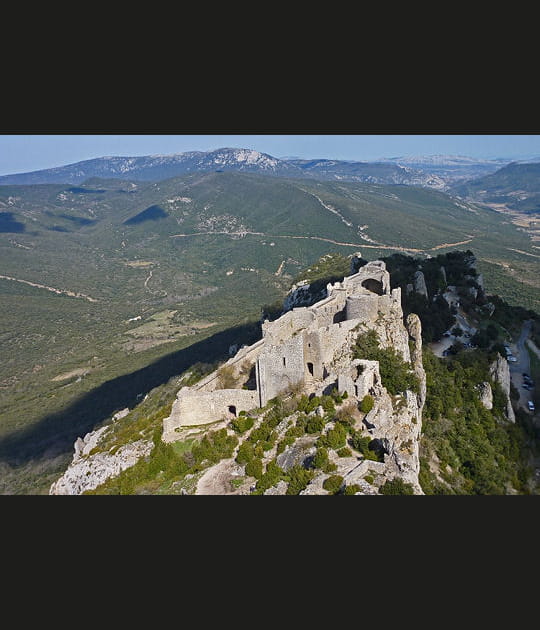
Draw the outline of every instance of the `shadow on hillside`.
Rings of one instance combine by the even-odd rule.
[[[47,416],[26,429],[19,430],[0,439],[0,462],[5,462],[12,466],[23,466],[33,459],[57,455],[72,451],[75,440],[83,436],[117,411],[126,407],[133,408],[142,398],[150,390],[166,382],[173,376],[179,375],[196,362],[210,363],[227,358],[230,344],[251,344],[260,338],[260,327],[256,324],[250,323],[225,330],[183,349],[170,354],[139,370],[108,381],[82,396],[63,410]]]

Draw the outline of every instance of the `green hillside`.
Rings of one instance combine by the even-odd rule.
[[[527,213],[536,214],[540,212],[540,163],[524,164],[512,163],[494,173],[455,187],[451,191],[463,197],[467,197],[490,203],[504,204],[512,209]]]

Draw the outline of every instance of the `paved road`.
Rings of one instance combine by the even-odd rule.
[[[509,344],[513,355],[518,359],[516,363],[509,362],[510,372],[512,383],[520,393],[519,406],[528,411],[527,402],[533,399],[532,395],[533,391],[529,391],[522,387],[523,381],[523,373],[530,374],[530,358],[525,343],[530,334],[532,325],[532,321],[525,321],[519,339],[514,343]],[[538,385],[535,382],[535,387]]]

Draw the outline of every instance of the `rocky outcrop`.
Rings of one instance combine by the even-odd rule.
[[[515,415],[511,404],[510,393],[510,386],[511,380],[509,367],[507,361],[498,353],[496,360],[490,365],[489,370],[491,378],[496,382],[499,383],[506,398],[506,402],[505,415],[510,422],[515,423]]]
[[[414,289],[416,293],[418,293],[424,296],[428,299],[428,293],[424,275],[422,271],[418,271],[414,273],[413,279]]]
[[[442,266],[441,265],[440,270],[445,287],[447,284],[447,278],[446,271],[444,266]]]
[[[142,440],[124,445],[113,454],[106,452],[91,453],[97,446],[109,427],[104,427],[88,434],[83,438],[78,438],[74,445],[74,457],[66,472],[52,485],[49,491],[49,495],[79,495],[88,490],[94,489],[109,479],[116,476],[121,472],[137,463],[140,458],[149,455],[153,447],[153,442]]]
[[[324,287],[315,293],[310,284],[305,281],[302,281],[291,288],[284,301],[283,306],[283,311],[286,312],[299,307],[308,306],[326,297],[326,288]]]
[[[491,385],[487,382],[483,382],[476,386],[480,401],[486,409],[491,410],[493,407],[493,395]]]
[[[301,438],[279,455],[276,460],[278,465],[286,472],[287,472],[297,465],[303,465],[307,463],[307,460],[315,455],[316,449],[313,445],[316,440],[313,438]]]
[[[421,322],[419,318],[416,314],[412,313],[407,316],[406,325],[408,333],[413,342],[413,346],[411,352],[411,362],[415,373],[420,383],[419,400],[419,409],[422,411],[426,398],[427,390],[425,370],[423,366],[422,343],[422,335]]]

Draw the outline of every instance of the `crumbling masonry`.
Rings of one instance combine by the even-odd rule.
[[[403,324],[400,288],[390,290],[390,278],[383,261],[371,261],[345,280],[327,286],[327,297],[312,306],[291,309],[274,322],[266,321],[262,324],[262,339],[251,346],[243,348],[224,365],[240,384],[237,389],[223,389],[219,369],[192,387],[183,387],[179,391],[170,416],[164,420],[163,441],[177,440],[176,429],[190,425],[201,425],[236,416],[241,412],[265,406],[268,401],[292,388],[302,387],[306,392],[320,394],[336,386],[351,396],[362,397],[380,384],[378,362],[358,360],[351,361],[350,349],[359,331],[377,329],[382,346],[395,348],[406,361],[410,361],[409,336]],[[246,389],[245,383],[252,383],[251,389]]]

